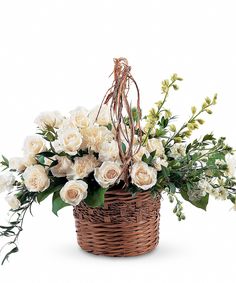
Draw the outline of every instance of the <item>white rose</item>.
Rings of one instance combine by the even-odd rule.
[[[131,177],[132,183],[136,185],[138,187],[144,190],[147,190],[151,188],[156,184],[157,180],[157,170],[154,168],[149,166],[145,163],[141,161],[141,162],[135,162],[131,169]]]
[[[71,167],[71,170],[68,172],[67,177],[69,179],[82,179],[86,177],[92,172],[94,171],[95,167],[96,167],[100,164],[94,155],[85,155],[81,157],[77,157],[74,159],[74,163]]]
[[[44,112],[40,113],[38,117],[37,116],[34,122],[38,125],[39,128],[44,130],[47,129],[47,126],[55,128],[59,128],[60,127],[62,123],[64,118],[63,117],[58,111],[47,111],[49,112]]]
[[[17,197],[15,196],[17,195],[9,194],[11,195],[7,195],[5,199],[10,207],[10,208],[14,210],[18,209],[21,205],[21,204]]]
[[[235,156],[231,155],[227,155],[226,158],[227,171],[227,175],[230,177],[235,177],[236,167],[236,160]]]
[[[121,170],[120,164],[118,162],[106,161],[98,168],[95,168],[94,172],[94,176],[99,185],[104,188],[107,188],[112,185],[119,182],[119,178],[121,174],[122,171]]]
[[[83,142],[81,146],[81,148],[85,149],[87,148],[99,153],[102,143],[107,142],[109,142],[113,140],[114,136],[111,131],[109,131],[106,127],[92,126],[94,127],[90,127],[82,129],[81,128],[81,132],[83,137]]]
[[[85,182],[81,180],[76,181],[74,180],[70,180],[72,181],[68,181],[61,190],[60,192],[60,196],[63,201],[74,206],[78,205],[81,201],[87,197],[87,192],[88,186]]]
[[[164,155],[165,151],[163,144],[161,140],[156,138],[152,138],[148,140],[147,145],[147,149],[150,153],[156,151],[155,155],[159,157],[162,157],[160,156]]]
[[[26,137],[23,148],[23,150],[26,156],[31,155],[35,155],[46,150],[45,140],[40,136],[36,135],[32,135],[34,136],[30,136]]]
[[[13,157],[15,158],[10,158],[9,161],[9,167],[10,169],[15,170],[19,172],[23,172],[24,171],[26,167],[25,163],[25,159],[22,157]]]
[[[112,142],[103,142],[101,145],[99,153],[99,158],[102,162],[105,161],[114,161],[119,159],[119,152],[118,143],[114,140],[110,141]]]
[[[155,157],[154,158],[152,162],[153,166],[158,170],[156,171],[160,171],[162,170],[162,166],[164,167],[168,167],[168,163],[165,158]]]
[[[80,148],[82,143],[82,136],[78,128],[72,127],[67,128],[63,127],[58,131],[58,140],[60,144],[60,145],[65,152],[71,155],[75,155]]]
[[[134,162],[142,161],[142,158],[145,154],[147,158],[151,155],[150,154],[148,150],[147,151],[146,147],[142,146],[139,148],[139,145],[134,145],[133,150],[133,155],[134,153],[133,158]],[[138,148],[139,150],[137,153]]]
[[[15,178],[13,174],[9,173],[5,173],[7,174],[0,175],[0,192],[2,192],[6,190],[9,191],[12,189],[15,182]]]
[[[50,168],[51,171],[53,176],[58,177],[65,177],[69,171],[72,165],[72,161],[70,160],[65,156],[57,156],[53,158],[58,161],[58,164]]]
[[[84,128],[88,127],[89,125],[88,111],[84,108],[83,107],[79,107],[69,113],[71,114],[70,120],[75,127]]]
[[[49,187],[50,183],[47,173],[45,169],[42,165],[32,165],[25,170],[23,174],[24,183],[27,189],[32,192],[40,192],[45,190]]]
[[[27,154],[29,155],[25,155],[23,159],[24,164],[27,168],[28,167],[37,163],[36,158],[35,160],[35,155],[33,154]]]
[[[52,145],[56,153],[60,153],[63,152],[63,148],[58,140],[56,140],[52,142]]]
[[[103,104],[100,110],[100,113],[99,110],[100,106],[98,106],[92,110],[89,114],[89,117],[91,125],[94,125],[92,124],[96,123],[101,126],[105,126],[109,124],[111,122],[110,107],[108,105],[104,104]],[[99,112],[99,116],[98,113],[98,111]],[[98,118],[97,116],[98,115]]]
[[[179,143],[175,143],[170,149],[170,156],[174,158],[174,159],[178,159],[185,156],[186,154],[186,148],[184,144]]]

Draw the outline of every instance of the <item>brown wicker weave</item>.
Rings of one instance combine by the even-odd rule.
[[[109,189],[105,195],[105,202],[103,208],[90,208],[83,202],[74,208],[74,213],[78,243],[82,249],[97,255],[116,256],[135,256],[147,253],[154,249],[157,245],[159,241],[159,226],[160,216],[159,212],[160,208],[160,196],[153,198],[148,190],[139,193],[134,197],[128,192],[117,188],[115,189]]]

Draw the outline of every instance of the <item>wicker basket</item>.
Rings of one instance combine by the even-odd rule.
[[[154,249],[157,245],[159,241],[160,201],[160,196],[153,198],[148,190],[139,193],[134,197],[128,192],[117,188],[115,189],[109,189],[105,195],[105,202],[103,208],[90,208],[83,202],[74,208],[74,214],[76,226],[77,240],[81,248],[88,252],[99,255],[114,256],[135,256],[147,253]]]

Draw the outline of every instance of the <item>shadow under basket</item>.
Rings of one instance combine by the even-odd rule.
[[[105,198],[104,207],[100,208],[90,208],[83,202],[79,205],[75,207],[73,211],[75,219],[77,238],[78,243],[83,250],[98,255],[123,257],[128,256],[135,256],[147,253],[153,250],[158,245],[159,239],[160,205],[160,196],[153,198],[149,191],[138,192],[133,198],[131,193],[125,191],[118,188],[113,189],[109,189],[105,194]]]

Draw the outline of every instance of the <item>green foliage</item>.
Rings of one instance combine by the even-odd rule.
[[[184,199],[185,200],[189,202],[198,208],[200,208],[204,210],[206,210],[208,204],[209,198],[209,194],[207,194],[200,199],[198,200],[192,201],[190,200],[186,189],[181,189],[180,191],[181,195]]]
[[[52,204],[52,211],[57,217],[58,215],[58,211],[67,206],[70,206],[70,204],[65,203],[61,198],[59,192],[57,191],[53,193]]]
[[[104,201],[105,193],[107,190],[107,188],[104,188],[100,187],[98,188],[90,189],[88,190],[88,194],[85,200],[84,200],[86,204],[93,208],[98,207],[102,207],[104,205]]]
[[[39,192],[37,195],[37,199],[38,203],[40,203],[44,200],[50,195],[56,192],[59,192],[61,189],[63,185],[59,185],[55,186],[56,185],[51,185],[49,188],[42,192]]]

